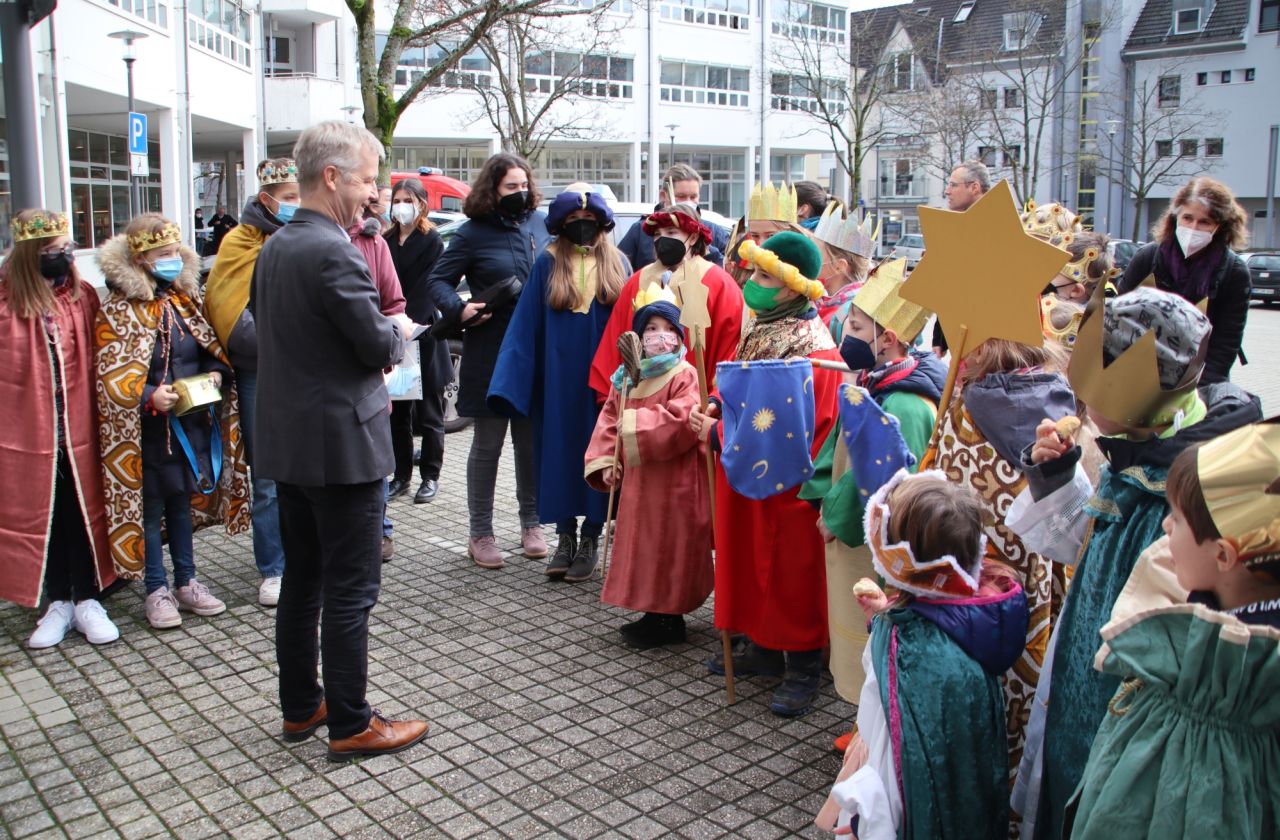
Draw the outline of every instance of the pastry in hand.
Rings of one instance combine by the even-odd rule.
[[[1073,440],[1081,427],[1081,421],[1077,416],[1071,415],[1067,415],[1058,420],[1055,424],[1055,430],[1060,439],[1064,442]]]
[[[883,593],[879,586],[869,578],[863,577],[853,585],[853,594],[857,597],[874,597]]]

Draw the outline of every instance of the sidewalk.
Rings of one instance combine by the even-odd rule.
[[[96,649],[73,631],[59,648],[34,653],[22,647],[34,626],[33,612],[5,604],[0,612],[0,835],[19,837],[344,837],[686,837],[690,838],[820,836],[810,824],[839,766],[829,744],[854,714],[825,683],[819,709],[798,721],[776,718],[766,708],[775,681],[738,680],[738,704],[726,708],[722,679],[709,676],[701,663],[719,645],[708,604],[691,617],[689,645],[641,653],[621,646],[616,628],[632,617],[599,602],[600,581],[578,585],[546,582],[540,562],[509,555],[506,569],[482,572],[466,556],[465,461],[470,431],[450,435],[440,494],[435,503],[415,506],[405,496],[392,503],[397,557],[384,567],[382,595],[370,623],[370,701],[390,716],[423,715],[432,727],[426,742],[408,751],[344,766],[327,762],[322,738],[287,747],[279,741],[272,612],[255,604],[257,580],[248,535],[233,540],[210,530],[196,536],[200,578],[229,604],[226,614],[208,619],[184,616],[182,629],[153,632],[144,620],[140,582],[111,598],[106,607],[121,629],[121,641]],[[512,466],[503,460],[497,497],[499,546],[519,548]]]

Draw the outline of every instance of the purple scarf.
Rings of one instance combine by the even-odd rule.
[[[1211,280],[1225,255],[1225,248],[1221,243],[1213,242],[1189,259],[1185,257],[1175,237],[1171,237],[1159,246],[1163,264],[1167,268],[1172,290],[1193,304],[1197,304],[1209,294]]]

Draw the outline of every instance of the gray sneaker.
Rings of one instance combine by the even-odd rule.
[[[188,584],[177,588],[176,596],[179,610],[188,611],[200,616],[210,616],[220,614],[226,610],[225,603],[213,596],[209,589],[192,577]]]
[[[147,595],[145,602],[145,612],[147,620],[152,627],[158,629],[167,629],[180,626],[182,621],[178,608],[178,602],[167,587],[162,587]]]

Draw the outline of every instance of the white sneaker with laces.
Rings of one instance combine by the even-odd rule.
[[[109,643],[117,640],[120,634],[116,625],[111,621],[102,605],[95,598],[77,603],[74,609],[74,624],[76,629],[83,634],[90,643],[97,645]]]
[[[38,620],[37,627],[28,641],[28,647],[32,649],[43,649],[53,647],[59,644],[74,624],[74,605],[69,601],[53,601],[49,603],[45,615]]]
[[[279,601],[282,579],[280,576],[262,578],[260,585],[258,595],[258,600],[261,606],[277,606]]]

